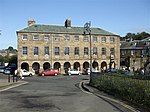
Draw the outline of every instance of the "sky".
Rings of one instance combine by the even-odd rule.
[[[10,46],[11,46],[16,49],[17,49],[17,36],[16,31],[18,31],[22,29],[27,27],[27,21],[31,18],[35,20],[37,24],[58,25],[64,26],[64,23],[67,18],[71,18],[71,25],[74,26],[84,26],[85,23],[91,21],[91,26],[94,27],[98,27],[121,36],[121,37],[126,35],[128,33],[139,33],[144,31],[145,32],[150,33],[150,0],[0,0],[0,34],[1,32],[0,39],[0,50],[2,49],[6,49]]]

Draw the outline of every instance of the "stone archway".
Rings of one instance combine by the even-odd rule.
[[[73,68],[80,71],[80,63],[79,62],[75,62]]]
[[[45,62],[43,65],[43,69],[45,70],[50,68],[50,63],[49,62]]]
[[[64,70],[66,74],[68,74],[68,70],[71,68],[71,64],[69,62],[65,62],[64,65]]]
[[[56,69],[60,71],[61,65],[59,62],[55,62],[54,65],[54,69]]]
[[[107,64],[104,60],[101,64],[101,70],[102,72],[106,72],[107,70]]]
[[[88,69],[90,66],[89,62],[84,62],[83,64],[83,68],[86,69]]]
[[[21,64],[21,69],[27,69],[25,70],[29,71],[29,64],[25,62]]]
[[[94,61],[92,64],[92,66],[95,70],[99,70],[98,62]]]
[[[38,74],[39,73],[40,65],[38,62],[34,62],[32,65],[33,70],[35,70],[35,73]]]

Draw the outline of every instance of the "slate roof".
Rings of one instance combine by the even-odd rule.
[[[65,26],[49,25],[34,24],[34,25],[29,26],[19,31],[17,31],[17,33],[20,32],[30,32],[35,33],[33,32],[44,33],[48,33],[63,34],[83,34],[84,30],[84,27],[72,27],[66,28]],[[91,34],[99,35],[114,36],[118,36],[118,37],[120,36],[112,33],[99,28],[92,28],[94,27],[90,28],[91,30]]]

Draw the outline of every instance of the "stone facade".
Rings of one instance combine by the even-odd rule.
[[[31,25],[26,28],[28,29],[22,29],[24,30],[17,31],[18,43],[18,66],[19,68],[23,68],[29,70],[35,69],[36,70],[43,69],[41,70],[46,69],[51,67],[57,69],[62,73],[69,69],[77,69],[83,72],[83,70],[89,68],[90,58],[90,36],[88,35],[84,35],[83,32],[70,32],[64,31],[66,32],[54,31],[48,31],[43,29],[39,31],[40,26],[39,26],[35,24],[37,28],[37,31],[36,28],[32,31],[29,29],[35,25]],[[97,33],[93,33],[91,32],[92,45],[92,67],[100,71],[105,69],[109,69],[110,63],[110,49],[113,48],[114,50],[111,61],[112,61],[112,67],[119,68],[120,66],[120,40],[119,36],[111,33],[106,35]],[[102,48],[106,48],[106,55],[102,55]],[[63,30],[64,29],[69,30],[73,30],[74,27],[69,26],[71,27],[68,28],[64,26]],[[79,54],[75,55],[75,48],[76,46],[79,50]],[[65,55],[65,47],[68,47],[68,51],[66,50],[67,53],[69,52],[70,53]],[[89,48],[88,49],[88,54],[85,54],[85,47]],[[59,54],[56,49],[56,48],[59,48]],[[37,47],[38,51],[35,51],[35,47]],[[48,51],[45,51],[45,47],[47,47]],[[34,37],[36,34],[37,38],[35,40]],[[103,36],[105,39],[105,41],[102,40]],[[33,52],[38,52],[38,54],[34,55],[36,54]],[[93,49],[94,48],[98,49],[95,51]],[[93,31],[95,30],[93,27]],[[59,25],[58,28],[56,29],[59,29]],[[47,52],[47,54],[44,53]],[[95,52],[97,53],[93,54]],[[105,34],[104,30],[103,31]]]
[[[129,70],[134,72],[137,71],[141,70],[142,69],[146,69],[146,66],[148,70],[146,71],[150,71],[150,66],[149,68],[150,64],[149,60],[150,58],[150,37],[146,38],[142,40],[138,40],[124,41],[121,42],[121,46],[120,51],[121,51],[120,55],[121,61],[121,66],[126,66]]]

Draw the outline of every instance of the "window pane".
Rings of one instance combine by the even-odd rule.
[[[102,37],[102,42],[106,42],[106,37]]]
[[[49,36],[48,35],[44,35],[44,40],[49,40]]]
[[[22,34],[22,40],[28,40],[28,35],[24,34],[23,36]]]
[[[60,37],[59,36],[55,36],[54,39],[56,41],[60,40]]]
[[[70,39],[69,35],[68,37],[67,35],[65,38],[65,41],[69,41]]]
[[[34,55],[38,55],[38,47],[34,47]]]
[[[79,36],[74,36],[74,40],[77,41],[79,41]]]
[[[39,40],[39,36],[38,35],[34,35],[33,38],[33,40]]]
[[[110,48],[110,54],[113,55],[114,55],[114,48]]]
[[[75,52],[74,50],[75,55],[79,55],[79,47],[75,47]]]
[[[98,42],[97,37],[93,37],[93,42],[97,42],[97,40]]]
[[[88,37],[86,36],[84,36],[84,42],[88,42]]]
[[[65,52],[64,53],[65,55],[69,55],[69,47],[65,47]]]
[[[27,55],[27,47],[23,47],[22,49],[22,53],[23,55]]]
[[[106,48],[102,48],[102,55],[106,55]]]
[[[49,55],[49,47],[47,46],[48,47],[44,47],[44,55]]]
[[[97,55],[97,48],[95,46],[93,49],[93,54]]]
[[[84,55],[88,55],[88,47],[84,47]]]
[[[110,37],[110,42],[114,42],[114,40],[115,42],[114,37]]]
[[[59,55],[59,47],[55,47],[55,51],[54,49],[55,52],[55,55]]]

